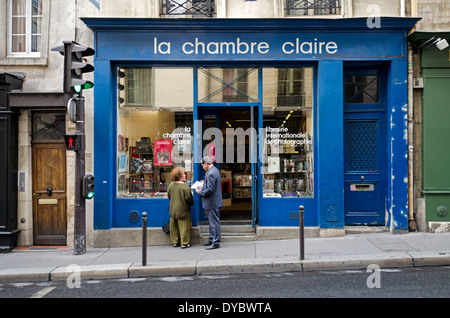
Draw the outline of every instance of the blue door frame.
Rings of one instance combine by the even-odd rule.
[[[220,117],[220,113],[217,108],[207,107],[197,107],[197,113],[196,111],[198,117],[194,117],[194,121],[198,120],[202,122],[202,128],[199,132],[201,136],[200,140],[202,145],[196,150],[201,154],[196,157],[203,157],[203,150],[206,146],[206,142],[203,138],[203,135],[205,127],[203,124],[206,116],[210,115],[215,117],[216,121],[215,124],[215,128],[219,129]],[[208,220],[207,214],[205,216],[204,210],[201,205],[201,199],[198,195],[194,195],[198,204],[194,205],[195,212],[198,216],[198,221],[204,221]],[[194,171],[194,183],[198,180],[204,180],[205,172],[200,163],[196,163]],[[220,170],[220,163],[216,163],[216,167]],[[223,150],[216,147],[216,152]],[[194,151],[194,157],[196,154],[195,149]]]
[[[389,106],[388,93],[388,63],[347,63],[344,67],[344,76],[348,78],[353,76],[367,78],[366,86],[349,81],[351,87],[357,87],[358,94],[344,94],[344,211],[346,225],[385,225],[387,186],[387,141],[386,110]],[[366,96],[361,101],[355,100],[357,96]],[[376,85],[376,91],[372,88],[368,89],[370,85]]]
[[[197,105],[196,117],[194,117],[194,121],[199,120],[203,123],[206,115],[211,115],[216,117],[216,128],[220,129],[219,125],[221,120],[220,115],[221,111],[245,109],[250,109],[252,126],[258,128],[256,113],[260,113],[254,109],[259,109],[260,106],[242,106],[242,104],[236,104],[232,106],[229,105],[225,106],[221,104],[218,104],[214,106],[201,106]],[[259,185],[258,170],[259,172],[257,157],[257,136],[255,140],[250,140],[250,149],[246,149],[246,151],[250,151],[251,159],[252,192],[252,225],[255,226],[258,212],[258,193]],[[204,171],[200,164],[196,164],[194,172],[194,182],[197,180],[203,180],[204,176]],[[206,221],[207,217],[205,216],[201,207],[201,203],[199,198],[197,198],[196,212],[198,216],[199,221]],[[201,138],[201,147],[195,151],[202,153],[206,145],[206,141]],[[222,157],[222,149],[217,148],[216,151],[218,155]],[[220,163],[216,163],[216,167],[220,170]],[[202,130],[204,130],[204,126],[202,123]],[[201,153],[200,157],[204,155]]]

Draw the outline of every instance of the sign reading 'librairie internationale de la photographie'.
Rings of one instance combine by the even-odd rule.
[[[324,59],[360,58],[405,57],[401,37],[377,33],[368,34],[360,33],[307,33],[303,34],[289,33],[272,33],[250,34],[211,33],[197,34],[171,33],[135,33],[116,32],[99,34],[97,58],[115,59],[119,56],[141,60],[188,60],[192,59],[211,60],[283,60],[304,59],[309,60]],[[119,43],[125,43],[128,45],[116,45]]]

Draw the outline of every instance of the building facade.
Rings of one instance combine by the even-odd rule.
[[[364,1],[333,1],[320,5],[310,1],[271,0],[263,1],[226,0],[206,1],[137,1],[119,2],[82,0],[63,5],[58,1],[7,0],[2,6],[5,23],[0,26],[4,51],[0,53],[1,71],[23,79],[21,88],[8,91],[8,109],[17,115],[17,149],[17,167],[12,178],[17,180],[17,210],[9,214],[12,224],[4,232],[18,240],[8,245],[73,244],[74,154],[63,150],[62,134],[74,131],[74,125],[67,119],[62,89],[62,57],[49,49],[69,40],[95,48],[93,90],[86,91],[86,172],[95,174],[96,198],[87,203],[88,246],[138,245],[142,211],[149,212],[149,224],[154,233],[150,243],[164,242],[166,238],[160,229],[166,217],[169,201],[165,196],[173,166],[182,165],[191,184],[203,178],[199,160],[205,153],[214,156],[221,171],[223,199],[222,218],[226,223],[251,225],[255,238],[285,237],[295,233],[298,223],[298,206],[305,205],[305,224],[311,236],[344,235],[346,227],[354,225],[382,226],[393,232],[406,232],[412,218],[408,205],[408,74],[407,34],[418,20],[412,12],[411,1],[384,2],[374,6]],[[193,232],[199,233],[206,218],[197,195],[192,210]]]
[[[2,181],[8,187],[2,187],[1,193],[0,222],[0,251],[8,251],[15,246],[26,246],[43,244],[58,245],[71,244],[71,225],[73,214],[73,205],[71,199],[74,190],[71,174],[73,163],[70,153],[66,155],[62,134],[73,129],[66,122],[66,108],[62,91],[62,69],[61,58],[56,58],[49,49],[67,39],[75,39],[75,1],[66,2],[45,0],[33,1],[29,0],[17,1],[8,0],[0,2],[0,72],[4,75],[1,85],[4,96],[1,107],[2,125],[0,129],[2,138],[2,163],[0,173]],[[11,86],[11,77],[17,80]]]
[[[409,37],[411,45],[411,57],[414,67],[411,71],[411,98],[413,102],[413,117],[411,130],[414,135],[414,164],[414,187],[410,189],[414,192],[414,200],[412,209],[418,230],[436,232],[449,231],[450,217],[448,211],[449,203],[449,170],[446,158],[450,148],[446,137],[449,133],[449,129],[445,119],[448,117],[448,93],[446,89],[449,83],[450,60],[448,43],[450,43],[450,24],[447,18],[450,8],[448,2],[432,1],[417,1],[418,14],[423,17]]]

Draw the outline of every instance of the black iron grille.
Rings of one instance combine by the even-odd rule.
[[[340,0],[286,0],[286,4],[285,8],[287,16],[322,15],[333,15],[341,13],[341,9]]]
[[[179,16],[204,17],[213,17],[215,14],[215,0],[162,0],[162,14],[168,16]]]

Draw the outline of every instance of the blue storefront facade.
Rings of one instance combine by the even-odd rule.
[[[163,161],[163,142],[175,136],[174,129],[180,129],[188,135],[191,156],[182,161],[191,181],[195,182],[204,176],[199,159],[210,150],[211,136],[206,134],[206,126],[225,131],[221,118],[231,127],[230,118],[246,117],[244,130],[251,128],[245,143],[248,149],[239,174],[227,162],[221,148],[217,148],[217,164],[221,167],[223,181],[230,178],[231,202],[248,201],[249,211],[246,217],[254,227],[275,227],[298,226],[298,211],[301,204],[305,209],[305,226],[323,229],[340,229],[353,225],[387,226],[392,232],[408,230],[407,180],[407,32],[416,24],[417,18],[380,18],[380,28],[369,28],[365,18],[336,19],[230,19],[188,20],[87,18],[82,19],[95,34],[94,113],[94,173],[96,180],[96,195],[93,208],[94,230],[141,227],[140,214],[144,211],[149,212],[149,226],[157,228],[164,224],[170,199],[164,198],[170,166],[175,165],[174,157]],[[175,123],[170,128],[134,142],[130,130],[139,120],[142,109],[121,107],[121,77],[141,78],[145,75],[156,87],[160,81],[167,95],[181,95],[191,101],[187,114],[185,108],[163,114]],[[199,197],[195,195],[191,211],[193,228],[206,219]],[[146,178],[153,184],[149,195],[131,195],[131,188]],[[135,181],[130,161],[149,162],[148,174],[139,175]],[[137,150],[139,142],[150,140],[151,150],[142,157]],[[169,79],[180,70],[190,78],[187,82]],[[301,87],[303,93],[280,93],[284,87]],[[158,107],[156,101],[148,108],[163,113],[167,102]],[[296,102],[279,102],[282,94],[287,101],[293,95],[298,97]],[[211,81],[221,84],[216,88],[202,89]],[[295,125],[287,126],[291,115],[298,114]],[[125,99],[131,100],[131,81],[126,81],[128,95]],[[273,102],[267,97],[272,94],[278,95],[278,102]],[[246,98],[223,98],[227,94]],[[267,82],[276,82],[276,88],[271,87]],[[289,137],[291,142],[278,142]],[[212,98],[220,91],[220,98]],[[171,145],[178,143],[172,138]]]

